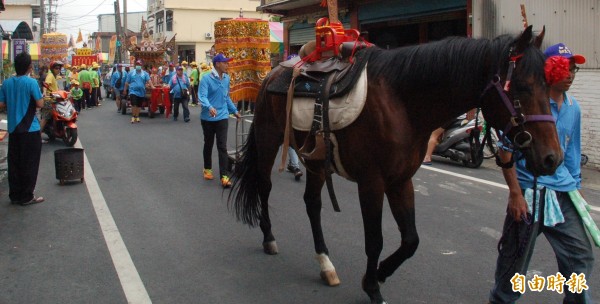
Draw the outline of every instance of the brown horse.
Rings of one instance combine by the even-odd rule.
[[[549,99],[544,77],[544,56],[539,50],[544,32],[534,38],[530,26],[517,38],[504,35],[491,40],[454,37],[433,43],[390,50],[370,48],[360,52],[371,52],[367,66],[368,88],[366,104],[358,118],[346,128],[333,132],[337,139],[341,161],[349,176],[357,182],[363,222],[367,259],[367,268],[361,285],[373,303],[384,304],[379,285],[416,251],[419,241],[415,223],[414,194],[412,178],[421,165],[430,133],[439,126],[472,108],[481,107],[487,121],[495,128],[506,132],[517,148],[524,152],[531,171],[538,175],[551,174],[562,160],[562,153],[558,141],[554,122],[550,115]],[[251,226],[259,225],[264,235],[263,248],[267,254],[276,254],[278,250],[271,229],[268,206],[269,195],[272,186],[270,176],[275,159],[284,137],[286,96],[269,94],[266,90],[267,84],[279,76],[283,68],[279,67],[274,69],[263,83],[255,111],[255,117],[240,161],[233,174],[234,185],[230,198],[238,219]],[[306,161],[307,177],[304,199],[321,268],[321,276],[330,285],[340,284],[334,269],[330,261],[321,226],[321,192],[325,179],[324,161]],[[390,208],[400,230],[402,239],[399,249],[380,263],[379,258],[382,247],[382,212],[384,193],[387,197]],[[297,142],[303,142],[308,132],[293,131]]]

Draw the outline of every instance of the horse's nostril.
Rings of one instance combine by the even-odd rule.
[[[544,166],[545,168],[550,170],[555,168],[558,164],[558,157],[553,154],[551,154],[547,156],[544,161]]]

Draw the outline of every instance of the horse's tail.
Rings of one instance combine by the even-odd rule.
[[[258,224],[262,211],[259,193],[258,158],[254,124],[252,124],[246,140],[241,150],[240,157],[234,167],[232,175],[232,189],[229,195],[230,208],[233,207],[237,220],[254,227]]]

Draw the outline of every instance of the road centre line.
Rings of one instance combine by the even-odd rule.
[[[426,166],[422,165],[421,168],[424,169],[437,172],[440,173],[457,177],[476,182],[496,187],[508,190],[508,186],[504,184],[498,183],[477,178],[470,176],[457,173],[437,168],[430,166]],[[600,212],[600,207],[589,205],[591,210],[598,212]]]
[[[103,235],[116,271],[128,303],[152,303],[143,283],[127,249],[98,184],[86,154],[84,153],[84,176],[86,185]],[[79,139],[74,147],[83,148],[80,140]]]

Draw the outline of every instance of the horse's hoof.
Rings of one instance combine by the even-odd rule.
[[[330,270],[328,271],[321,271],[320,275],[323,280],[330,286],[338,286],[340,283],[340,281],[335,270]]]
[[[263,242],[263,249],[265,253],[270,255],[274,255],[278,254],[278,248],[276,242],[277,241],[271,241],[267,242]]]

